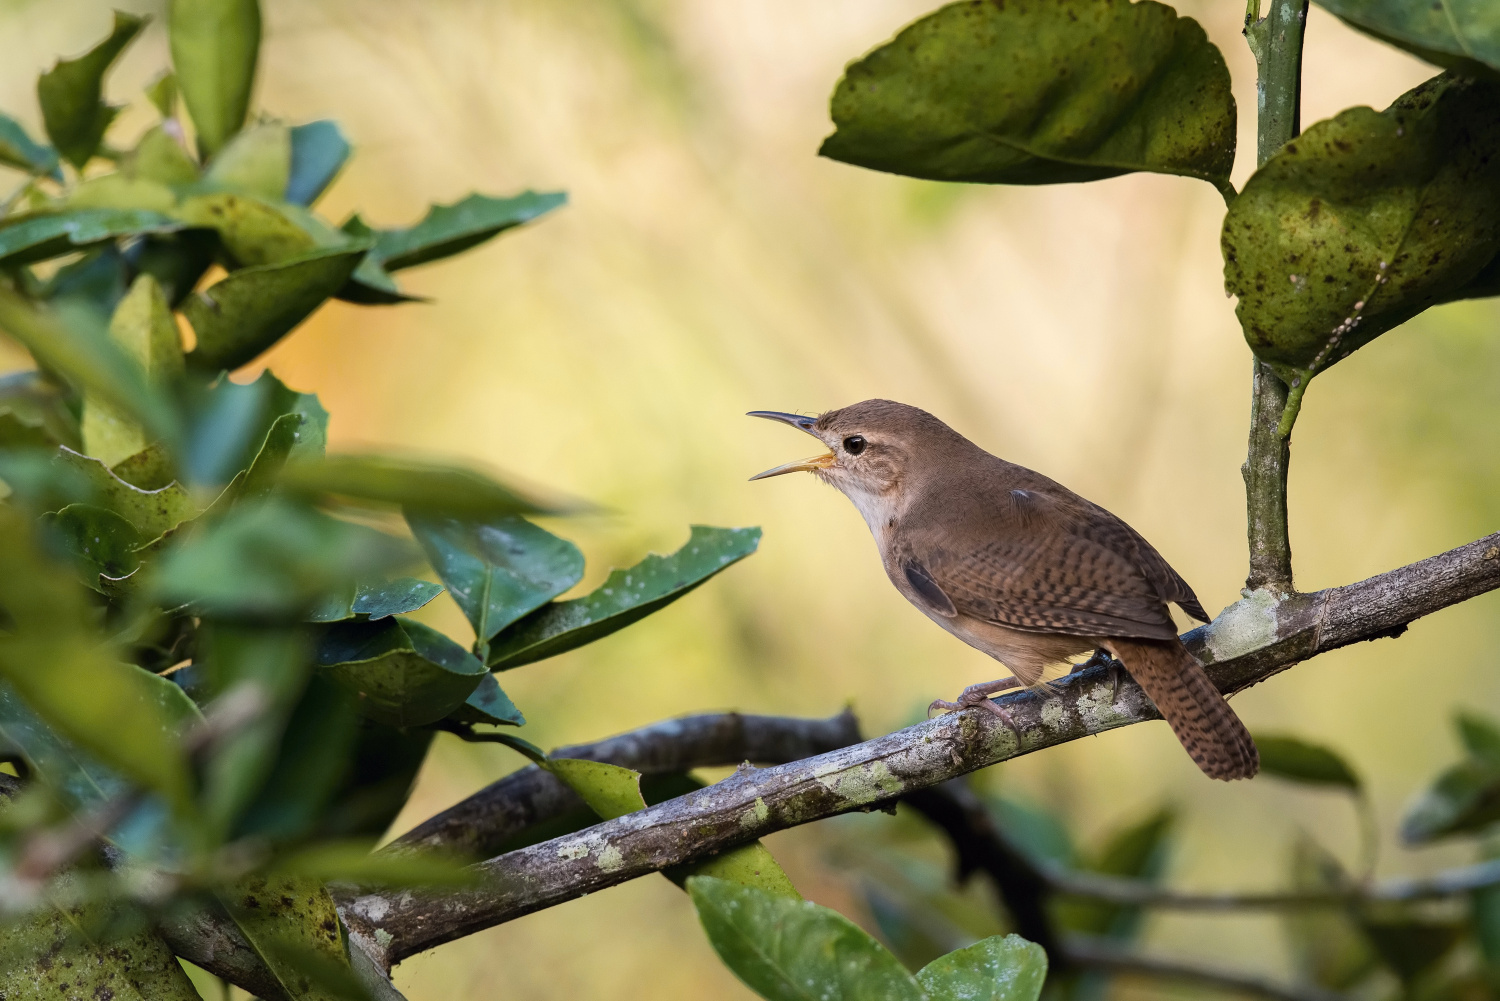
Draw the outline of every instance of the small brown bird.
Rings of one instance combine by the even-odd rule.
[[[1210,778],[1251,778],[1259,769],[1259,753],[1246,729],[1179,638],[1168,609],[1170,601],[1201,622],[1210,620],[1189,586],[1143,537],[1119,518],[1041,474],[992,456],[925,411],[888,400],[869,400],[813,417],[764,410],[749,414],[790,424],[821,440],[829,454],[778,466],[751,479],[807,470],[845,494],[863,515],[877,542],[887,575],[904,597],[947,631],[1001,662],[1015,677],[969,686],[955,702],[935,701],[931,708],[986,707],[1010,724],[1009,716],[989,696],[1013,687],[1038,685],[1047,666],[1091,650],[1114,656],[1151,698],[1195,762]]]

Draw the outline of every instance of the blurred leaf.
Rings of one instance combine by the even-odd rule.
[[[1433,305],[1480,293],[1464,289],[1500,251],[1500,83],[1443,76],[1432,79],[1401,96],[1384,113],[1357,107],[1311,126],[1257,171],[1227,214],[1222,233],[1226,291],[1240,299],[1236,310],[1248,344],[1294,389],[1368,342]]]
[[[1070,866],[1075,865],[1075,851],[1067,828],[1056,816],[1037,806],[1011,797],[988,797],[987,803],[994,818],[1009,839],[1034,859]]]
[[[111,471],[119,478],[132,486],[148,491],[161,489],[175,480],[175,469],[171,455],[157,442],[139,452],[125,458],[111,467]]]
[[[833,910],[810,902],[776,895],[723,880],[700,876],[688,881],[688,890],[713,948],[729,968],[754,991],[772,1001],[805,1001],[809,998],[879,998],[885,1001],[926,1001],[928,995],[894,957],[864,931]]]
[[[1332,906],[1325,908],[1301,908],[1288,911],[1282,919],[1294,965],[1302,976],[1323,987],[1338,991],[1347,990],[1365,978],[1375,967],[1377,961],[1369,942],[1344,907]],[[1336,858],[1304,834],[1294,843],[1290,866],[1292,888],[1301,891],[1320,891],[1346,889],[1351,881]]]
[[[1081,862],[1080,869],[1147,882],[1158,881],[1165,870],[1172,832],[1178,818],[1175,810],[1165,806],[1137,823],[1128,825],[1112,833],[1096,856]],[[1060,901],[1054,907],[1060,924],[1073,931],[1119,939],[1130,939],[1139,930],[1143,909],[1097,901],[1073,899]]]
[[[87,477],[79,470],[58,465],[49,452],[29,449],[0,450],[0,481],[5,487],[4,499],[14,505],[22,506],[34,513],[57,510],[69,504],[93,500],[93,489]]]
[[[941,181],[1030,184],[1088,181],[1140,170],[1202,178],[1228,194],[1235,147],[1236,115],[1226,63],[1198,24],[1162,4],[1103,0],[1020,0],[1009,3],[952,3],[906,27],[890,42],[849,66],[831,99],[836,130],[819,149],[822,156],[873,169]]]
[[[1493,720],[1472,712],[1461,711],[1456,715],[1455,724],[1466,751],[1473,758],[1500,766],[1500,729]]]
[[[282,199],[290,177],[292,150],[291,133],[286,125],[275,122],[267,122],[242,131],[232,137],[207,165],[202,177],[203,188],[246,194],[273,201]]]
[[[687,543],[670,556],[652,555],[627,570],[614,570],[601,586],[582,598],[547,604],[496,636],[487,662],[492,669],[503,670],[550,657],[594,641],[631,624],[680,598],[725,568],[756,551],[761,534],[760,528],[728,529],[694,525]]]
[[[485,519],[525,513],[556,513],[556,509],[544,505],[482,473],[469,468],[397,456],[377,454],[335,454],[318,460],[294,463],[282,471],[281,484],[292,491],[314,495],[333,495],[344,499],[399,506],[416,515]]]
[[[313,622],[335,622],[365,615],[372,621],[392,615],[412,612],[426,605],[445,590],[442,585],[410,577],[402,577],[393,579],[360,581],[346,592],[319,606],[308,618]]]
[[[77,448],[81,443],[78,420],[69,408],[59,387],[37,371],[30,370],[10,373],[0,377],[0,448],[32,447],[52,448],[58,444]]]
[[[0,968],[0,997],[11,999],[94,999],[98,1001],[202,1001],[169,946],[155,931],[142,927],[118,904],[90,899],[77,890],[78,874],[63,876],[53,892],[63,898],[83,897],[81,901],[64,906],[52,906],[20,921],[8,916]]]
[[[159,181],[118,171],[85,180],[72,189],[62,204],[64,208],[74,210],[88,210],[148,211],[169,215],[176,209],[177,199],[171,188]]]
[[[1500,766],[1481,760],[1471,759],[1460,762],[1444,771],[1407,811],[1400,828],[1402,839],[1411,846],[1453,835],[1479,832],[1500,820]]]
[[[581,552],[570,542],[557,537],[519,517],[503,517],[484,522],[468,522],[408,515],[407,521],[432,566],[473,626],[478,644],[486,644],[503,628],[575,585],[583,577],[584,561]]]
[[[305,206],[311,205],[327,188],[349,157],[351,148],[335,121],[321,120],[292,127],[290,131],[291,150],[290,175],[282,195],[288,203]]]
[[[103,102],[102,95],[103,77],[118,56],[144,26],[147,19],[115,11],[113,30],[107,38],[85,54],[73,60],[59,60],[52,69],[38,77],[37,92],[47,132],[57,150],[80,171],[96,152],[106,130],[119,109]]]
[[[156,599],[170,606],[186,605],[214,615],[263,619],[298,620],[328,594],[342,590],[352,580],[388,572],[412,556],[402,541],[367,527],[335,519],[323,513],[272,498],[264,502],[236,506],[221,519],[187,534],[168,548],[158,563],[151,584]]]
[[[178,89],[175,74],[170,71],[163,71],[145,90],[147,98],[157,110],[163,119],[174,118],[178,96]]]
[[[356,242],[330,231],[325,235],[311,221],[310,215],[297,213],[294,206],[276,204],[245,194],[229,192],[193,195],[184,199],[174,213],[182,224],[214,230],[233,262],[242,267],[283,263],[319,250],[350,249]]]
[[[160,212],[135,209],[82,208],[64,211],[16,215],[0,220],[0,265],[13,266],[60,256],[117,237],[151,233],[168,233],[182,228],[183,223]]]
[[[244,268],[186,299],[182,311],[197,335],[197,345],[187,360],[199,370],[233,370],[255,359],[304,320],[340,287],[352,272],[364,250],[320,250],[276,264]]]
[[[40,176],[49,176],[58,181],[62,179],[58,164],[58,153],[51,147],[34,141],[18,121],[0,112],[0,163]]]
[[[8,626],[0,638],[0,673],[36,714],[109,767],[162,794],[171,802],[182,803],[188,792],[188,766],[172,725],[137,669],[119,662],[118,652],[98,634],[92,607],[67,568],[45,551],[22,511],[0,504],[0,606]]]
[[[369,256],[349,287],[340,292],[340,297],[359,302],[391,302],[404,300],[389,273],[461,253],[511,228],[521,225],[566,203],[567,194],[526,192],[509,198],[496,198],[473,194],[450,206],[432,206],[424,219],[416,225],[405,229],[372,229],[355,215],[342,228],[353,237],[373,237],[375,242]]]
[[[305,418],[297,414],[286,414],[277,418],[268,431],[260,450],[247,468],[238,472],[204,514],[216,517],[235,504],[264,499],[274,488],[278,474],[297,444],[297,437]]]
[[[148,378],[159,384],[171,384],[183,374],[184,364],[181,340],[172,312],[157,282],[149,275],[140,275],[116,309],[109,326],[110,339],[136,362]],[[110,466],[142,451],[150,442],[145,429],[105,401],[85,392],[81,429],[85,452]]]
[[[146,132],[122,165],[122,170],[131,176],[169,186],[184,186],[193,184],[198,178],[198,166],[176,138],[162,126],[156,126]]]
[[[100,582],[100,575],[115,579],[125,578],[134,573],[140,562],[137,549],[145,539],[131,523],[110,510],[85,504],[70,504],[43,520],[72,554],[89,567],[91,571],[85,581],[91,588],[108,593]]]
[[[1261,773],[1301,783],[1343,787],[1357,794],[1361,791],[1362,785],[1358,775],[1337,753],[1324,746],[1311,743],[1292,736],[1256,734],[1255,742],[1261,753]]]
[[[0,284],[0,330],[11,335],[30,351],[39,364],[138,420],[153,436],[171,442],[178,441],[179,429],[176,411],[164,394],[150,383],[128,354],[110,340],[105,330],[80,311],[62,317],[54,310],[29,302]]]
[[[1500,71],[1500,10],[1483,0],[1476,2],[1412,3],[1401,0],[1318,0],[1319,4],[1355,28],[1408,51],[1427,61],[1467,76],[1493,76]]]
[[[478,874],[462,860],[431,852],[372,854],[370,846],[365,840],[349,842],[325,842],[305,848],[279,859],[275,864],[276,875],[298,876],[329,882],[349,883],[364,887],[462,887],[475,885]]]
[[[1004,937],[994,936],[948,954],[930,963],[916,974],[916,978],[932,1001],[1035,1001],[1040,995],[1048,968],[1047,956],[1042,948],[1012,933]]]
[[[249,468],[262,452],[276,422],[289,413],[301,417],[288,457],[309,458],[321,455],[325,446],[328,415],[314,394],[299,393],[287,387],[267,370],[252,383],[240,384],[223,375],[192,402],[191,431],[183,463],[186,475],[195,483],[222,484]]]
[[[219,895],[230,915],[290,997],[303,1001],[326,1001],[330,999],[364,1001],[364,995],[350,973],[336,908],[326,889],[315,880],[304,877],[276,876],[269,878],[253,878]]]
[[[335,624],[324,632],[317,653],[317,663],[357,698],[360,713],[381,723],[400,727],[421,726],[442,718],[464,703],[485,675],[484,667],[471,653],[434,629],[403,618],[391,617],[372,622],[355,620]]]
[[[197,132],[199,146],[206,158],[219,150],[243,126],[250,101],[261,34],[261,18],[257,0],[172,0],[169,8],[168,25],[172,61],[180,91]]]
[[[219,243],[217,234],[211,230],[189,229],[180,232],[146,236],[130,244],[128,251],[129,260],[137,272],[152,275],[160,284],[169,302],[175,309],[194,288],[213,262]]]
[[[316,834],[325,837],[363,837],[373,846],[393,824],[408,801],[417,775],[436,732],[430,729],[398,729],[361,719],[351,768],[322,817]]]
[[[198,509],[184,489],[175,482],[155,491],[142,490],[122,480],[100,460],[82,455],[64,447],[59,449],[54,462],[82,474],[90,483],[94,503],[122,517],[132,525],[147,539],[155,538],[198,514]]]
[[[125,784],[118,775],[62,737],[31,710],[10,685],[0,679],[0,735],[8,745],[18,749],[33,772],[61,794],[66,803],[75,810],[93,805],[125,791]]]
[[[1470,917],[1473,928],[1473,934],[1486,974],[1491,978],[1500,973],[1500,886],[1488,886],[1474,891],[1470,896]],[[1489,850],[1484,852],[1486,859],[1495,858],[1492,845]]]
[[[525,717],[505,693],[492,674],[485,673],[479,684],[463,703],[449,714],[449,718],[459,723],[522,726],[526,723]]]
[[[1359,923],[1382,960],[1394,970],[1404,983],[1409,984],[1438,964],[1465,935],[1463,923],[1452,921],[1432,921],[1404,915],[1394,915],[1389,917],[1363,918]]]

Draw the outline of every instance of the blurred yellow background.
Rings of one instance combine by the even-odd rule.
[[[928,701],[995,674],[992,662],[933,627],[888,585],[862,521],[844,499],[805,476],[748,484],[747,476],[809,449],[796,432],[741,416],[757,407],[812,412],[879,395],[926,407],[993,452],[1046,472],[1123,516],[1157,545],[1214,612],[1237,598],[1246,568],[1242,483],[1250,359],[1220,277],[1221,197],[1204,182],[1140,174],[1086,185],[1023,188],[947,186],[883,175],[816,158],[830,92],[844,65],[932,7],[934,0],[426,0],[263,0],[267,23],[256,108],[297,122],[332,116],[356,145],[356,156],[319,210],[336,223],[357,207],[373,225],[402,225],[471,191],[567,190],[569,207],[453,261],[402,275],[404,286],[434,302],[386,309],[331,303],[268,358],[292,387],[316,391],[333,415],[332,441],[423,449],[479,461],[606,505],[614,514],[553,526],[586,548],[590,587],[612,566],[678,547],[691,523],[764,526],[762,552],[663,613],[594,646],[501,677],[543,746],[592,739],[676,714],[719,709],[827,716],[851,700],[870,736],[912,722]],[[1296,430],[1290,509],[1298,582],[1305,590],[1354,580],[1493,532],[1500,514],[1500,309],[1485,301],[1439,308],[1383,338],[1316,380]],[[1500,714],[1500,596],[1491,595],[1417,623],[1404,637],[1325,655],[1235,699],[1251,730],[1296,732],[1344,750],[1370,780],[1383,834],[1381,874],[1427,871],[1469,858],[1461,848],[1405,852],[1390,833],[1409,797],[1456,754],[1447,719],[1458,705]],[[1346,802],[1265,779],[1225,786],[1202,778],[1164,725],[1153,722],[992,768],[989,780],[1064,813],[1085,840],[1171,801],[1186,817],[1169,880],[1193,888],[1268,888],[1280,883],[1292,835],[1305,828],[1352,863],[1358,834]],[[750,997],[710,952],[685,895],[654,877],[534,915],[406,962],[395,979],[412,1000]],[[1436,71],[1313,10],[1307,34],[1304,123],[1358,103],[1379,107]],[[106,33],[109,5],[97,0],[0,0],[0,106],[37,129],[34,74]],[[1153,950],[1277,974],[1288,971],[1280,925],[1267,917],[1156,917],[1146,933]],[[516,755],[440,737],[398,832],[521,764]],[[1241,112],[1237,185],[1253,169],[1254,66],[1240,34],[1243,4],[1184,0],[1228,59]],[[827,835],[812,827],[769,839],[805,893],[866,922],[852,884],[828,864]],[[113,73],[110,97],[132,102],[167,60],[160,17]],[[117,143],[146,127],[141,109],[120,118]],[[433,621],[463,637],[461,617],[439,610]],[[160,16],[163,3],[118,3]]]

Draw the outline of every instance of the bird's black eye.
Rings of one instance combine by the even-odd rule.
[[[858,455],[866,448],[866,440],[861,435],[852,435],[844,439],[842,443],[845,450],[852,455]]]

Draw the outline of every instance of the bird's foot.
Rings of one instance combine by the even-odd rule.
[[[1108,669],[1111,685],[1111,704],[1117,701],[1119,687],[1124,666],[1106,650],[1098,647],[1088,659],[1075,665],[1068,674],[1076,674],[1097,666],[1102,666]]]
[[[1009,713],[1001,706],[989,697],[994,694],[1014,688],[1021,687],[1022,683],[1015,677],[968,686],[960,695],[957,701],[935,700],[928,707],[929,716],[934,710],[957,711],[973,707],[981,707],[993,713],[1014,732],[1019,743],[1021,736],[1019,728]]]

